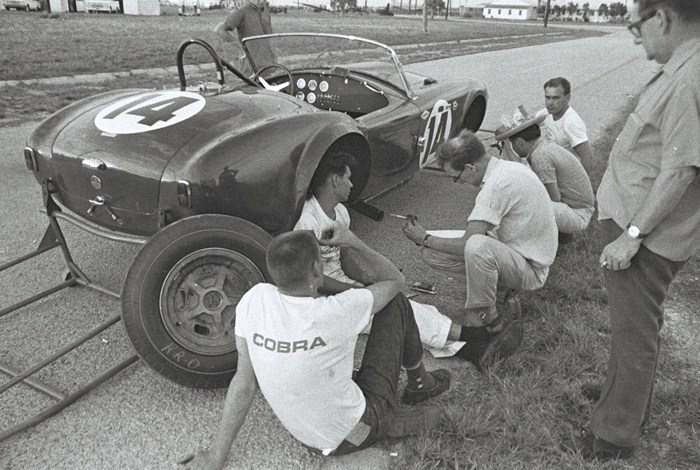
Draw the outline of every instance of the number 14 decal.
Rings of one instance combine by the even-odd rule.
[[[171,126],[190,118],[200,112],[206,103],[205,99],[200,94],[176,91],[164,91],[139,94],[117,102],[100,111],[95,119],[95,124],[101,131],[112,134],[133,134],[151,131]]]

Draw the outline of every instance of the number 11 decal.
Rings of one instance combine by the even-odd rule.
[[[427,124],[424,131],[423,137],[425,145],[420,156],[420,167],[422,168],[435,161],[435,153],[439,145],[449,137],[452,126],[452,108],[448,102],[444,100],[438,100],[434,105],[427,119]]]

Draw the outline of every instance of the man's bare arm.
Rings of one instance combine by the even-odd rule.
[[[324,275],[323,282],[323,286],[318,290],[324,295],[332,295],[340,293],[353,288],[363,287],[339,281],[328,276]]]
[[[468,223],[464,235],[460,238],[446,238],[435,236],[430,236],[429,243],[429,248],[444,253],[456,255],[463,255],[465,246],[468,239],[472,236],[478,234],[485,234],[494,228],[493,224],[483,221],[473,220]],[[404,227],[404,233],[408,238],[416,243],[422,244],[427,233],[425,229],[418,224],[408,222]]]
[[[555,202],[560,202],[561,198],[561,196],[560,192],[556,183],[546,183],[548,184],[544,184],[544,185],[551,200]]]
[[[405,280],[403,274],[385,257],[368,246],[348,229],[336,229],[331,239],[319,240],[319,244],[351,249],[358,258],[367,265],[372,272],[368,274],[378,281],[366,287],[372,294],[374,299],[372,313],[376,313],[383,308],[403,290]]]
[[[223,468],[230,449],[245,419],[254,398],[257,383],[250,359],[245,339],[236,335],[236,343],[238,354],[238,362],[237,371],[230,384],[224,406],[223,413],[217,434],[208,450],[198,454],[185,468],[189,470],[210,470]]]
[[[578,157],[589,178],[593,169],[593,162],[594,158],[593,153],[588,141],[579,144],[572,149]]]

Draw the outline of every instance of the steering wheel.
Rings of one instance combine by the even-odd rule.
[[[258,81],[265,89],[275,91],[281,91],[289,85],[289,90],[286,91],[291,95],[294,96],[295,92],[294,87],[294,78],[292,74],[288,68],[280,64],[270,64],[263,67],[254,74],[253,79]],[[278,68],[284,71],[288,78],[288,82],[282,84],[276,85],[269,84],[261,75],[264,72],[272,68]]]

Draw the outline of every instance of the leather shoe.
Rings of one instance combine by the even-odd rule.
[[[523,326],[521,320],[515,320],[504,324],[503,329],[491,339],[481,355],[478,362],[477,367],[482,372],[499,359],[504,359],[512,355],[520,346],[522,342],[524,334]]]
[[[401,402],[408,405],[414,405],[441,394],[450,388],[451,376],[450,372],[444,369],[439,369],[427,373],[432,375],[435,380],[435,385],[429,389],[424,387],[419,389],[413,389],[406,387],[401,398]]]
[[[575,436],[573,432],[562,441],[561,446],[562,450],[580,454],[585,460],[596,460],[602,462],[618,459],[626,459],[631,457],[634,452],[634,447],[628,447],[618,446],[614,444],[596,436],[589,430],[585,429]]]

